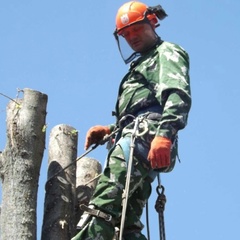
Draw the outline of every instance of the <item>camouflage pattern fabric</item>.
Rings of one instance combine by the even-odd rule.
[[[179,129],[184,128],[187,123],[188,114],[191,106],[191,98],[189,78],[189,58],[187,53],[178,45],[166,42],[162,42],[159,46],[133,64],[129,71],[123,79],[120,85],[116,108],[116,116],[118,120],[123,116],[129,113],[134,114],[147,107],[154,105],[159,105],[163,107],[162,118],[159,122],[158,130],[156,135],[165,137],[172,139]],[[111,129],[115,128],[113,123]]]
[[[136,116],[146,116],[142,119],[147,122],[148,131],[143,135],[136,139],[133,160],[133,169],[131,177],[130,190],[124,232],[124,240],[146,240],[146,238],[141,232],[143,225],[140,221],[143,209],[151,193],[151,183],[154,179],[157,173],[152,170],[147,160],[147,156],[152,139],[156,136],[163,136],[172,139],[173,145],[171,154],[171,166],[166,169],[158,169],[167,172],[172,170],[174,166],[177,152],[177,132],[187,124],[188,113],[191,105],[191,101],[188,70],[189,66],[188,54],[182,48],[177,45],[165,42],[163,42],[148,54],[138,59],[131,67],[129,71],[120,84],[118,99],[116,105],[116,114],[117,120],[116,124],[109,125],[112,131],[118,125],[120,119],[127,114],[132,114]],[[125,185],[127,169],[126,143],[129,147],[129,140],[134,123],[129,123],[121,132],[116,143],[109,152],[106,166],[103,173],[100,178],[90,203],[94,205],[98,209],[104,212],[112,215],[116,222],[115,226],[112,225],[100,218],[92,217],[90,221],[72,240],[112,240],[114,236],[114,227],[119,227],[122,209],[122,195]],[[148,109],[157,105],[161,107],[161,119],[148,119]]]

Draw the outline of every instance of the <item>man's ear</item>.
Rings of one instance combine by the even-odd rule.
[[[150,20],[150,23],[153,29],[155,29],[158,22],[157,18],[154,18]]]

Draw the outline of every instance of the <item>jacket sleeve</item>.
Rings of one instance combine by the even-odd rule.
[[[111,134],[116,127],[116,124],[109,124],[108,127],[109,127]]]
[[[156,96],[158,100],[163,107],[162,119],[159,123],[156,135],[172,139],[180,129],[182,129],[186,126],[189,112],[191,107],[191,92],[190,88],[189,67],[189,57],[187,53],[180,47],[174,44],[166,43],[159,51],[159,59],[160,63],[159,74],[159,82],[157,85],[157,91]]]

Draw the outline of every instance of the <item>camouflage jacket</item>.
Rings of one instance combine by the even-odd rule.
[[[156,135],[166,137],[170,139],[174,137],[177,131],[185,127],[187,123],[188,115],[191,105],[190,81],[189,76],[189,58],[187,53],[178,45],[167,42],[161,42],[147,54],[141,57],[136,61],[132,63],[129,71],[125,76],[120,84],[116,106],[116,116],[118,121],[123,115],[130,114],[136,115],[138,112],[158,104],[162,110],[162,117],[158,125]],[[115,125],[110,125],[112,130]]]

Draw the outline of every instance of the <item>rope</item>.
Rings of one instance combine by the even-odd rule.
[[[125,221],[126,212],[127,208],[127,204],[129,195],[129,191],[131,175],[133,159],[134,143],[135,139],[137,135],[137,129],[139,121],[139,120],[138,116],[135,120],[135,123],[133,131],[131,137],[130,150],[130,154],[128,164],[126,180],[125,187],[123,192],[122,207],[122,214],[120,227],[120,231],[119,240],[122,240],[123,238],[123,233]]]
[[[56,173],[47,180],[48,181],[52,180],[54,178],[62,172],[64,171],[71,166],[84,157],[100,145],[102,145],[106,143],[111,137],[117,133],[120,129],[117,129],[110,134],[111,135],[106,135],[100,142],[100,143],[94,145],[88,150],[72,162]],[[97,177],[92,180],[89,181],[92,181],[99,177],[101,175],[100,173]],[[86,185],[89,184],[88,182]]]
[[[150,240],[150,231],[149,216],[149,205],[147,200],[146,207],[146,218],[147,230],[147,234],[148,238],[146,239]]]
[[[156,211],[158,212],[159,218],[159,226],[160,240],[166,240],[165,231],[164,214],[165,205],[166,201],[166,195],[165,197],[164,192],[165,188],[161,185],[160,181],[160,177],[158,173],[158,185],[156,191],[157,189],[158,197],[155,206]],[[161,193],[160,191],[161,189]]]
[[[60,174],[60,173],[64,171],[68,168],[74,164],[79,160],[95,149],[99,144],[96,144],[89,149],[89,150],[84,153],[79,157],[75,160],[69,164],[68,165],[57,172],[46,181],[48,181],[52,180],[54,178]]]

